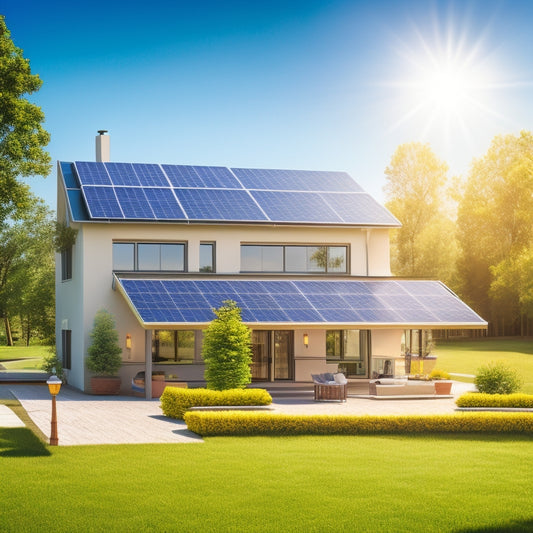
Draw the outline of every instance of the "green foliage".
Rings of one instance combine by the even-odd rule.
[[[359,416],[301,415],[231,412],[187,412],[183,417],[190,430],[203,436],[256,435],[352,435],[387,434],[439,433],[514,433],[533,434],[533,414],[527,413],[465,413],[454,415]]]
[[[161,397],[161,407],[165,416],[178,419],[182,419],[185,413],[190,407],[197,406],[260,406],[272,404],[272,399],[269,393],[263,389],[233,389],[220,391],[204,389],[189,389],[167,386],[164,391]]]
[[[202,350],[202,355],[206,365],[205,376],[208,388],[216,390],[243,388],[251,381],[251,373],[250,366],[252,362],[251,341],[251,330],[242,322],[241,311],[234,301],[226,300],[220,308],[214,310],[217,317],[210,324],[205,333]]]
[[[446,190],[448,166],[437,158],[428,144],[412,142],[398,147],[385,171],[387,178],[385,189],[387,200],[386,206],[402,224],[402,228],[393,232],[391,236],[391,252],[392,270],[396,275],[434,277],[448,283],[453,278],[456,254],[456,243],[454,237],[454,226],[449,213]]]
[[[533,408],[533,395],[520,393],[504,394],[472,393],[466,393],[456,399],[456,405],[459,407],[467,407],[520,408]]]
[[[62,362],[56,354],[55,351],[51,351],[43,360],[41,368],[44,371],[50,374],[55,374],[59,379],[63,380],[64,376],[63,368],[62,366]]]
[[[27,204],[29,193],[28,187],[18,180],[19,176],[48,175],[51,169],[50,156],[43,148],[49,143],[50,135],[43,129],[44,115],[40,108],[27,100],[25,96],[38,91],[42,83],[38,75],[32,74],[29,61],[23,57],[22,50],[14,45],[6,25],[4,16],[0,14],[0,151],[1,155],[0,160],[0,227],[9,216],[17,216],[20,211],[24,211]]]
[[[104,310],[99,310],[95,316],[93,329],[90,336],[92,340],[92,344],[88,348],[87,368],[97,375],[116,375],[122,363],[121,355],[122,350],[118,343],[118,333],[115,328],[114,320],[111,314]]]
[[[432,380],[449,380],[451,375],[447,372],[443,370],[437,369],[433,369],[430,373],[428,377]]]
[[[479,392],[490,394],[510,394],[518,391],[521,387],[522,381],[516,370],[512,369],[502,361],[490,363],[478,369],[474,382],[477,387]]]
[[[72,247],[75,243],[78,231],[77,229],[74,229],[66,224],[67,223],[56,222],[54,238],[54,245],[56,252],[60,253],[67,250]]]

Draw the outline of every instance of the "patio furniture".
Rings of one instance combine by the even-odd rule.
[[[430,381],[409,380],[406,378],[394,378],[390,379],[386,378],[375,380],[371,380],[369,383],[369,395],[374,396],[410,396],[431,395],[435,395],[435,387],[434,382]]]
[[[342,373],[332,374],[334,373],[325,373],[321,374],[312,374],[312,377],[314,385],[314,401],[337,401],[342,402],[346,401],[347,395],[347,381],[345,377]]]

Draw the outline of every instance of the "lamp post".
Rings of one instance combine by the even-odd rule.
[[[56,405],[56,397],[60,390],[62,382],[56,375],[52,375],[47,381],[49,391],[52,396],[52,411],[51,428],[50,445],[58,446],[57,420]]]

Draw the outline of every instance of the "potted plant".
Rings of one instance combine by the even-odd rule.
[[[429,374],[429,378],[435,381],[435,393],[439,395],[447,395],[451,394],[452,381],[450,379],[450,375],[446,371],[435,369]]]
[[[122,360],[121,356],[122,350],[118,343],[118,333],[115,328],[114,320],[111,314],[104,310],[99,310],[95,316],[93,329],[91,333],[92,344],[88,348],[87,368],[95,374],[91,379],[91,390],[92,394],[118,394],[121,382],[118,375],[118,371],[122,364]]]

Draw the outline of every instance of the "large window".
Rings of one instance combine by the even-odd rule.
[[[215,243],[200,243],[199,269],[200,272],[215,272]]]
[[[129,243],[113,243],[113,270],[118,271],[186,271],[186,260],[185,256],[186,248],[185,243]]]
[[[326,358],[328,363],[337,363],[339,367],[339,371],[343,372],[348,376],[367,376],[367,367],[370,350],[370,331],[366,330],[326,330]]]
[[[347,273],[347,246],[314,246],[292,245],[241,245],[241,272],[267,272],[314,273]]]
[[[176,330],[155,330],[153,335],[152,352],[152,356],[153,362],[161,363],[184,364],[193,364],[195,357],[195,331],[189,330],[180,331]]]
[[[64,281],[72,279],[72,247],[68,247],[67,249],[61,251],[61,277],[62,281]]]
[[[61,333],[62,362],[63,369],[71,369],[71,330],[62,330]]]

